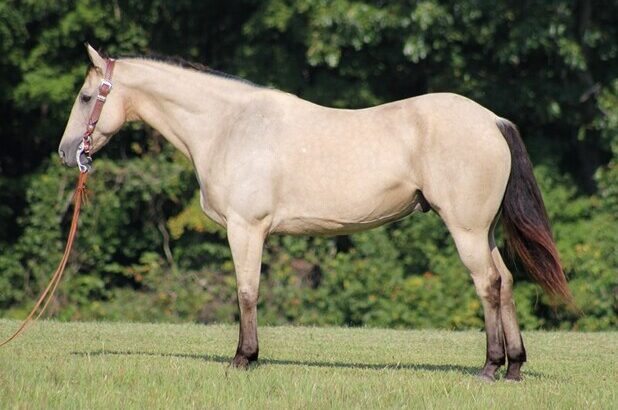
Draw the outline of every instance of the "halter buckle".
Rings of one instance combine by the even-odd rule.
[[[102,87],[107,87],[107,92],[108,94],[111,90],[113,85],[112,85],[111,81],[105,80],[107,79],[102,79],[99,88],[100,90],[104,88]]]

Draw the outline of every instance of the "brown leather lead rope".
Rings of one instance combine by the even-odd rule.
[[[12,341],[28,329],[29,326],[41,317],[50,303],[64,273],[72,248],[77,232],[79,218],[81,209],[86,193],[86,183],[91,166],[90,152],[92,145],[91,136],[99,119],[105,101],[112,88],[111,78],[114,68],[115,60],[111,59],[107,59],[106,64],[106,71],[99,87],[96,101],[90,115],[86,131],[84,132],[83,137],[76,154],[76,159],[80,172],[73,199],[74,205],[72,220],[63,256],[49,283],[39,297],[32,310],[14,334],[0,344],[1,347]],[[87,162],[82,164],[82,154],[86,156]]]
[[[73,216],[65,250],[63,256],[46,289],[42,292],[32,310],[28,316],[23,322],[16,332],[10,337],[0,344],[0,348],[5,345],[20,335],[35,321],[43,314],[52,298],[57,287],[63,275],[77,233],[78,223],[81,208],[86,192],[86,181],[88,177],[88,172],[80,173],[73,200],[74,204]],[[34,320],[33,318],[39,308],[44,301],[46,301]]]

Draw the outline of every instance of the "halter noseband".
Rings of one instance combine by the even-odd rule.
[[[92,146],[92,138],[91,138],[101,114],[105,102],[109,93],[111,92],[112,84],[111,80],[115,63],[114,59],[108,58],[110,59],[106,59],[106,67],[103,80],[99,86],[95,104],[91,112],[88,122],[87,127],[76,153],[76,158],[79,169],[82,174],[88,172],[91,168],[92,158],[90,157],[90,153]],[[86,157],[86,161],[82,164],[81,157],[84,153]]]

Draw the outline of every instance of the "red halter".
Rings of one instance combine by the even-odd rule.
[[[112,84],[111,80],[115,63],[115,60],[110,58],[106,60],[106,67],[103,80],[99,86],[95,104],[91,112],[88,122],[86,130],[84,133],[82,142],[80,144],[76,153],[76,159],[80,172],[84,173],[90,171],[92,160],[90,156],[90,152],[92,147],[92,140],[91,136],[94,131],[101,114],[103,107],[109,93],[111,92]],[[85,154],[88,161],[84,163],[81,162],[81,154]]]

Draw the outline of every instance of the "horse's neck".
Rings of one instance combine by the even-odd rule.
[[[204,151],[220,135],[226,130],[230,120],[236,117],[246,101],[252,87],[243,83],[213,75],[185,69],[162,63],[129,59],[125,65],[128,79],[124,81],[129,91],[129,119],[143,121],[158,131],[179,150],[189,157],[193,156],[198,151]]]

